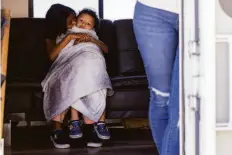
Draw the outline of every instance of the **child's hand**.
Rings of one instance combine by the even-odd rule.
[[[69,41],[73,40],[77,40],[74,42],[78,43],[83,42],[90,42],[91,39],[89,35],[81,33],[73,33],[68,35],[67,34],[67,38]]]
[[[79,39],[76,39],[74,42],[74,45],[76,45],[82,42],[79,41]]]
[[[77,38],[78,42],[90,42],[91,41],[91,37],[89,35],[85,34],[82,35],[84,36],[81,36],[78,40]]]
[[[75,33],[67,35],[69,36],[70,40],[78,40],[78,42],[90,42],[91,41],[91,37],[89,35],[80,33]]]

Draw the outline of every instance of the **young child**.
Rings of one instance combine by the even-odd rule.
[[[98,35],[97,37],[96,30],[97,32],[99,24],[99,20],[96,14],[93,10],[88,9],[84,9],[80,11],[77,17],[76,24],[76,25],[72,27],[73,28],[67,30],[66,34],[63,34],[58,37],[57,36],[56,43],[59,43],[66,35],[74,33],[79,33],[87,34],[88,36],[85,40],[84,42],[91,42],[97,45],[102,51],[102,52],[107,53],[108,51],[108,49],[103,42],[99,41]],[[75,40],[69,41],[71,42],[64,47],[66,48],[71,47],[71,46],[79,44],[81,41],[77,39]],[[97,39],[98,41],[96,41]]]
[[[73,26],[71,30],[70,28],[65,35],[60,35],[62,36],[58,37],[56,41],[57,43],[68,34],[71,33],[82,33],[87,34],[91,37],[86,38],[85,42],[91,42],[97,44],[105,53],[108,50],[103,43],[99,45],[99,41],[95,43],[95,40],[98,40],[98,35],[97,37],[96,31],[98,28],[99,20],[95,12],[89,9],[82,9],[84,10],[80,11],[77,17],[76,26]],[[71,116],[70,127],[69,125],[70,130],[69,137],[73,139],[80,138],[81,138],[83,134],[82,133],[79,120],[78,111],[72,107],[71,110]],[[110,134],[106,126],[105,121],[105,113],[103,113],[99,121],[95,123],[94,124],[94,129],[100,139],[106,140],[110,138]],[[69,47],[78,45],[81,41],[77,39],[78,40],[73,40],[68,44],[67,44],[65,48],[69,48]]]

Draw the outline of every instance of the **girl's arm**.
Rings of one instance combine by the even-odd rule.
[[[103,52],[104,53],[108,53],[108,48],[102,41],[94,39],[92,36],[90,42],[91,42],[97,45],[98,47],[99,45],[99,47]]]
[[[89,37],[88,35],[82,34],[70,34],[66,36],[60,43],[56,44],[55,40],[47,39],[46,40],[47,50],[49,57],[50,60],[53,61],[57,58],[62,49],[73,39],[77,39],[84,38],[84,39]]]
[[[71,40],[70,37],[67,36],[59,43],[57,45],[55,40],[47,39],[46,40],[46,44],[48,55],[50,60],[53,61],[56,59],[60,52],[70,41]]]

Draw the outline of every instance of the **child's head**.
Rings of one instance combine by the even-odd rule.
[[[83,9],[82,12],[81,10],[77,16],[77,27],[90,30],[94,29],[97,30],[98,28],[99,20],[97,16],[96,12],[90,9]]]

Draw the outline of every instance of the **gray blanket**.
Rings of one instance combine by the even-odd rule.
[[[80,43],[80,44],[63,49],[51,67],[50,70],[45,78],[42,83],[43,90],[44,94],[44,110],[45,116],[48,121],[52,119],[55,116],[63,112],[67,109],[74,104],[77,104],[80,99],[93,93],[97,91],[105,89],[112,90],[111,84],[106,68],[105,60],[99,48],[95,44],[91,43]],[[86,109],[93,110],[94,108],[94,112],[90,112],[91,116],[86,116],[95,120],[99,120],[101,113],[98,112],[100,111],[96,111],[96,105],[88,105]],[[106,105],[97,105],[98,107],[100,106],[104,107]],[[83,113],[82,109],[77,109],[82,113]]]

